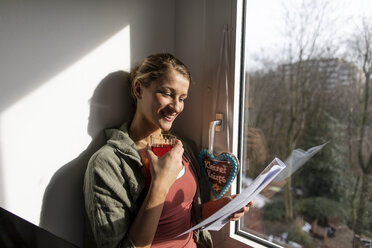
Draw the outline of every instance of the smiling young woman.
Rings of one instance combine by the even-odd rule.
[[[107,144],[98,151],[91,157],[85,174],[84,191],[86,213],[90,224],[88,230],[91,240],[87,239],[89,246],[110,247],[182,247],[190,248],[201,247],[212,247],[211,235],[206,231],[196,231],[177,237],[182,233],[227,203],[232,198],[226,197],[210,201],[210,192],[206,181],[202,174],[196,158],[186,144],[178,140],[172,149],[160,158],[155,155],[149,146],[150,136],[170,130],[175,119],[183,110],[191,79],[189,71],[185,65],[171,54],[163,53],[148,56],[139,66],[132,71],[130,81],[135,103],[135,113],[133,119],[119,128],[106,130]],[[243,216],[248,207],[232,215],[231,219],[236,220]],[[181,177],[177,178],[179,173],[184,167],[185,171]]]
[[[145,130],[151,132],[169,131],[171,129],[174,119],[183,111],[184,105],[184,101],[187,97],[190,82],[189,78],[174,70],[170,70],[164,73],[162,78],[158,79],[147,87],[138,80],[133,82],[133,94],[135,95],[137,102],[136,111],[129,130],[130,135],[134,141],[148,135],[144,133]]]

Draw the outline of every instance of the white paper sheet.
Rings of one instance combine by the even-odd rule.
[[[324,146],[328,144],[328,142],[324,143],[324,144],[313,147],[312,147],[306,151],[305,151],[301,149],[297,149],[293,150],[289,157],[285,160],[286,168],[273,180],[279,182],[284,180],[289,177],[300,168],[312,157],[321,150]]]
[[[214,230],[219,231],[229,220],[229,216],[243,208],[245,206],[260,192],[286,167],[284,163],[279,159],[275,158],[261,173],[251,184],[232,200],[227,204],[215,213],[206,219],[183,233],[178,236],[180,236],[200,228],[202,230]]]

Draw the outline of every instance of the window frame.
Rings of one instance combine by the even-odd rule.
[[[247,0],[236,0],[235,11],[235,47],[234,76],[233,85],[234,89],[233,100],[233,123],[232,152],[237,155],[239,161],[243,161],[243,150],[244,118],[245,86],[248,79],[246,76],[246,48],[245,44],[246,32],[246,23],[247,21],[246,16]],[[279,248],[283,247],[274,243],[244,231],[240,227],[240,220],[230,224],[229,231],[229,237],[234,240],[238,241],[250,246],[257,248],[264,248],[268,247]],[[240,170],[234,182],[231,186],[231,194],[239,194],[241,190],[241,184],[242,170]]]

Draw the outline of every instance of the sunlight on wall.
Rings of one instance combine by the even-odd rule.
[[[129,71],[130,65],[130,28],[127,26],[83,58],[45,83],[2,113],[0,117],[0,142],[2,149],[2,177],[5,195],[0,205],[14,213],[38,225],[44,191],[53,175],[58,169],[78,156],[89,145],[91,138],[87,132],[89,112],[89,100],[92,96],[95,89],[102,79],[110,73],[119,70]]]

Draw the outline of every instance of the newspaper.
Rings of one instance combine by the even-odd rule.
[[[240,210],[245,206],[258,194],[285,168],[285,164],[279,159],[275,158],[256,178],[253,182],[231,201],[219,210],[212,215],[193,227],[178,236],[184,235],[197,229],[206,230],[212,230],[217,231],[221,229],[225,224],[229,222],[229,217],[234,213]]]

